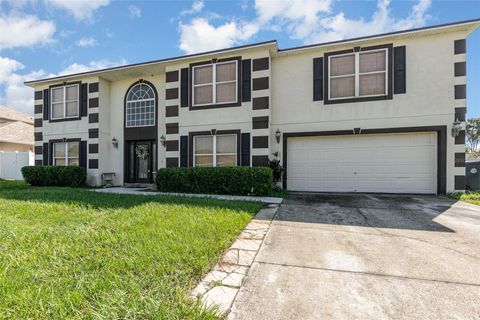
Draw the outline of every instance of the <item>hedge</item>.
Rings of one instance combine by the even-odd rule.
[[[21,169],[25,181],[34,186],[62,186],[79,187],[85,185],[86,175],[86,171],[83,167],[75,166],[26,166]]]
[[[214,194],[241,195],[266,195],[270,193],[273,179],[271,169],[266,167],[198,167],[176,168],[162,168],[157,170],[156,181],[157,189],[162,192],[191,193]]]

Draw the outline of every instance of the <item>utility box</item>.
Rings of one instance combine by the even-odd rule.
[[[466,161],[466,180],[467,190],[480,190],[480,160],[476,160],[472,161]]]

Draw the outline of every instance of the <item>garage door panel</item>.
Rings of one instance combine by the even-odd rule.
[[[340,192],[380,192],[403,193],[436,193],[436,133],[409,133],[407,134],[377,134],[342,136],[314,137],[297,137],[288,139],[287,189],[297,191]]]
[[[308,189],[314,189],[312,190],[321,189],[327,189],[334,190],[334,192],[344,192],[352,188],[353,188],[352,182],[353,180],[348,178],[328,177],[330,178],[325,178],[321,180],[316,180],[310,179],[304,186]]]
[[[415,187],[415,193],[431,193],[432,188],[435,188],[435,184],[432,184],[431,180],[427,178],[427,179],[400,178],[393,181],[383,179],[379,180],[374,179],[368,180],[362,180],[358,182],[357,187],[357,192],[382,192],[378,189],[389,190],[394,189],[397,191],[394,193],[412,193],[412,185],[416,186]]]

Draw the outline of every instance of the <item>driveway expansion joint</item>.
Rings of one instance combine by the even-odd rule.
[[[264,261],[258,261],[258,260],[254,263],[284,267],[288,267],[302,269],[317,270],[321,271],[334,272],[354,274],[358,275],[367,276],[379,277],[392,278],[417,281],[442,283],[469,286],[480,287],[480,283],[469,283],[436,279],[432,279],[412,277],[396,275],[371,272],[356,271],[350,270],[335,269],[320,267],[308,266],[304,266],[292,264],[282,263],[276,263]]]
[[[262,208],[242,231],[237,239],[227,251],[221,259],[190,293],[190,296],[199,299],[205,308],[216,308],[221,316],[227,316],[240,289],[243,284],[254,261],[262,245],[273,220],[279,208],[279,204],[267,204]]]

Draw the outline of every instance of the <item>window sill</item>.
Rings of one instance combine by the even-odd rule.
[[[392,100],[392,96],[393,95],[390,94],[386,95],[376,96],[360,97],[341,99],[336,99],[332,100],[326,99],[324,100],[324,104],[338,104],[347,103],[364,102],[375,101],[388,100]]]
[[[77,117],[62,118],[54,119],[49,119],[50,124],[51,123],[56,122],[63,122],[72,121],[81,120],[81,117],[79,116]]]
[[[197,110],[214,109],[232,107],[237,107],[241,106],[241,102],[236,102],[232,103],[218,104],[205,105],[193,106],[189,106],[189,110]]]

